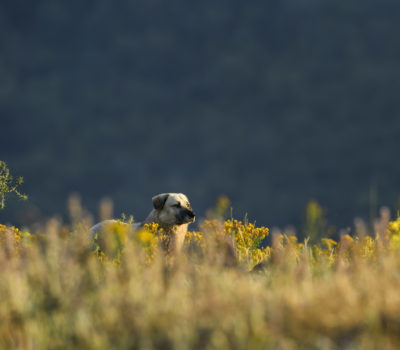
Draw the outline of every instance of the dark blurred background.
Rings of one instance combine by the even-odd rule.
[[[231,199],[234,216],[241,218],[247,213],[250,220],[266,225],[300,224],[305,205],[312,197],[328,208],[328,219],[339,226],[351,225],[355,215],[367,218],[376,215],[380,204],[395,208],[400,191],[399,137],[400,133],[400,2],[396,0],[349,0],[187,1],[169,0],[107,1],[1,0],[0,5],[0,160],[6,161],[13,173],[24,177],[23,191],[30,196],[27,203],[9,199],[5,210],[0,213],[0,221],[23,225],[36,218],[65,212],[68,194],[80,192],[84,206],[95,212],[100,199],[105,196],[113,197],[117,217],[122,211],[141,220],[151,208],[151,196],[160,192],[185,192],[199,215],[203,215],[222,193]]]

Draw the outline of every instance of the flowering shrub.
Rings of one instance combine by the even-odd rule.
[[[391,240],[391,244],[392,248],[400,248],[400,215],[397,219],[397,220],[389,222],[389,229],[388,229]]]
[[[27,246],[34,238],[29,232],[22,232],[17,228],[13,226],[10,227],[0,224],[0,248],[7,252],[7,254],[19,254],[23,243]]]
[[[270,254],[270,248],[262,245],[263,241],[269,233],[269,229],[265,227],[257,227],[251,223],[244,223],[241,221],[230,219],[223,222],[216,220],[206,220],[200,228],[200,232],[194,237],[200,240],[206,235],[213,237],[220,236],[231,238],[235,249],[236,256],[239,262],[245,262],[248,266],[252,266],[268,258]],[[202,248],[207,249],[207,244],[204,244]]]
[[[234,253],[238,263],[243,263],[250,269],[259,263],[268,261],[274,253],[277,254],[279,250],[291,251],[290,256],[298,262],[306,249],[308,249],[308,239],[303,243],[298,242],[297,237],[280,234],[274,238],[273,248],[265,244],[265,239],[269,234],[269,229],[265,227],[257,227],[253,224],[232,219],[224,221],[215,219],[204,221],[200,227],[200,231],[189,231],[186,236],[184,246],[186,250],[194,244],[204,255],[210,246],[217,243],[219,250],[221,245],[230,243],[227,239],[231,240]],[[125,244],[132,238],[132,243],[143,250],[147,264],[151,263],[159,252],[160,248],[169,242],[170,237],[156,223],[148,224],[133,234],[131,227],[122,221],[118,221],[105,227],[107,234],[102,236],[102,240],[95,236],[98,256],[104,261],[109,258],[118,263]],[[377,249],[382,243],[383,237],[374,238],[368,235],[362,238],[345,235],[337,242],[330,238],[323,238],[316,244],[312,245],[310,252],[313,263],[317,264],[323,261],[333,267],[339,258],[342,263],[349,263],[354,257],[372,260],[376,258]],[[389,223],[386,240],[388,240],[390,249],[400,249],[400,218]],[[17,229],[13,228],[16,235],[15,240],[19,242],[21,233]],[[103,241],[105,237],[107,242]]]
[[[12,227],[8,227],[0,224],[0,242],[1,246],[8,245],[6,244],[11,243],[14,245],[19,245],[21,241],[22,237],[22,234],[19,229],[13,226]]]
[[[193,244],[197,245],[204,253],[207,250],[210,244],[216,240],[218,236],[229,238],[233,240],[236,256],[239,262],[246,262],[250,267],[269,257],[270,252],[270,248],[266,246],[262,247],[262,242],[269,232],[268,228],[264,227],[257,227],[253,224],[231,219],[224,222],[216,220],[207,220],[202,224],[199,232],[188,232],[185,238],[185,248]],[[105,226],[106,235],[96,235],[95,240],[98,254],[103,260],[109,257],[116,262],[119,258],[122,251],[129,238],[132,237],[133,243],[140,247],[144,250],[146,257],[146,262],[149,263],[153,260],[159,248],[168,244],[170,238],[156,223],[147,224],[137,232],[133,233],[131,227],[122,221],[116,221]]]

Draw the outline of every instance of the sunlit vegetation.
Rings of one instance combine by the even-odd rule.
[[[269,229],[244,221],[214,217],[201,223],[198,229],[187,234],[183,253],[178,255],[165,253],[161,244],[166,235],[156,224],[148,225],[136,233],[123,221],[109,227],[101,236],[92,240],[86,235],[90,220],[74,207],[72,224],[68,226],[53,218],[30,234],[28,230],[0,225],[0,349],[43,349],[48,348],[95,349],[325,349],[397,349],[400,345],[400,219],[389,221],[386,209],[370,234],[358,228],[336,240],[326,237],[311,243],[309,239],[301,241],[285,232],[270,234]],[[218,214],[227,214],[218,205]],[[264,240],[271,235],[271,245]]]

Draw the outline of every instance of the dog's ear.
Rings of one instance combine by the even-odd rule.
[[[153,206],[156,210],[160,210],[164,207],[165,203],[168,198],[169,194],[161,194],[157,195],[152,198]]]

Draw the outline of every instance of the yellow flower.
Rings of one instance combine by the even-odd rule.
[[[154,234],[147,230],[143,229],[144,230],[140,230],[136,235],[137,240],[142,244],[145,245],[151,244],[156,238]]]
[[[332,239],[326,238],[322,238],[321,240],[322,244],[326,246],[329,249],[327,250],[331,250],[333,249],[337,246],[337,242]]]
[[[389,222],[389,230],[391,234],[400,234],[400,217],[399,217],[394,221]]]

